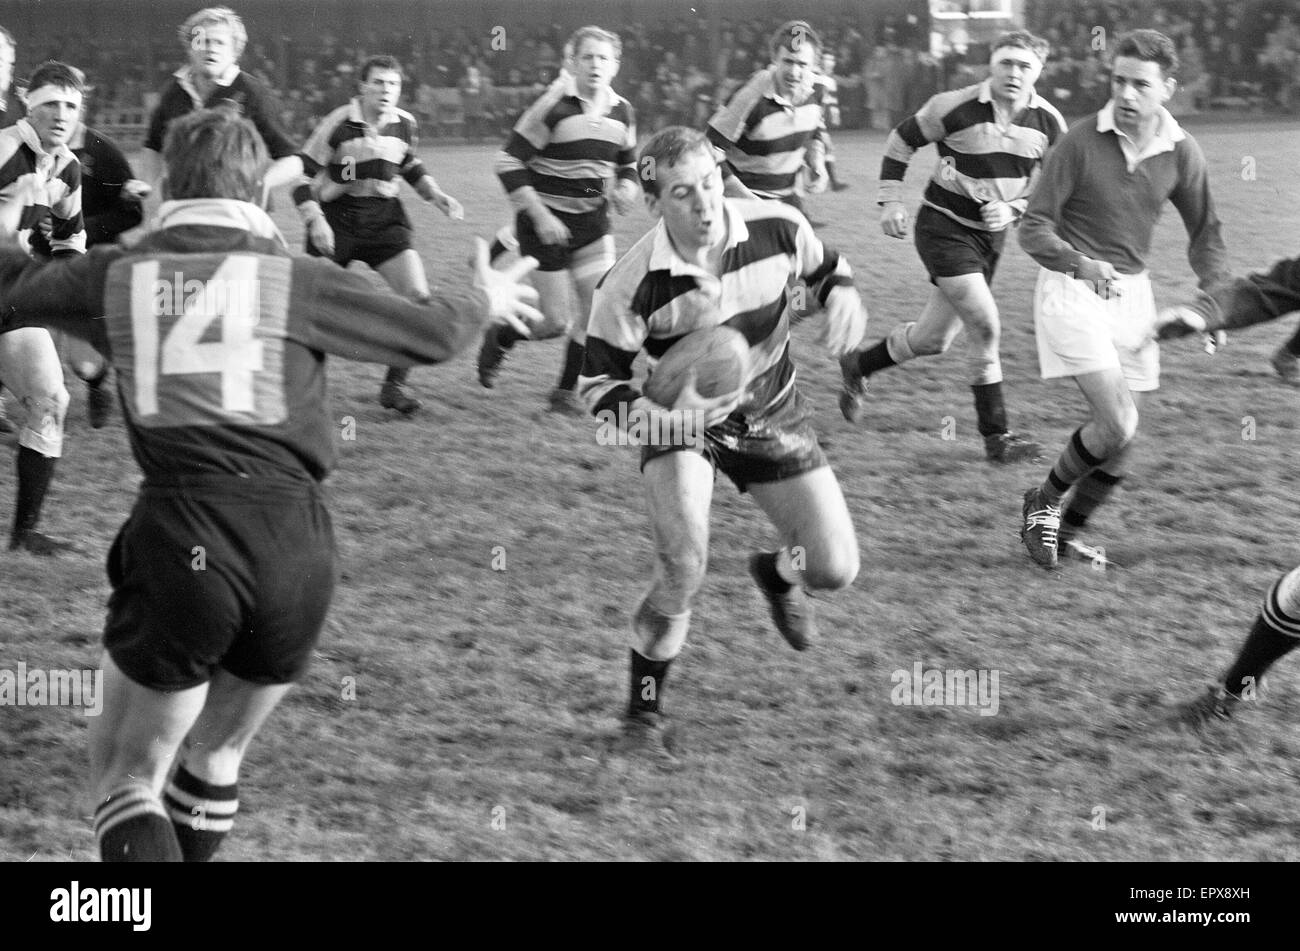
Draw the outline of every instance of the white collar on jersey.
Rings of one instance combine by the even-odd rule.
[[[243,230],[253,236],[276,241],[287,249],[288,245],[278,229],[264,210],[251,203],[231,199],[201,198],[163,201],[150,225],[149,231],[158,231],[173,227],[198,225]]]
[[[661,218],[656,224],[649,264],[650,270],[667,270],[673,274],[687,274],[713,276],[695,264],[686,261],[677,253],[668,235],[664,222]],[[748,240],[749,232],[743,216],[734,205],[735,199],[724,199],[723,204],[727,233],[725,241],[724,252]]]
[[[1160,142],[1164,145],[1157,151],[1168,151],[1173,149],[1174,144],[1186,138],[1186,133],[1168,110],[1162,106],[1157,113],[1158,121],[1153,142]],[[1114,115],[1114,102],[1112,98],[1097,114],[1097,132],[1114,132],[1127,138],[1126,134],[1116,126]],[[1148,154],[1156,154],[1148,148]]]
[[[362,100],[360,96],[350,99],[349,121],[367,125],[362,106]],[[395,105],[381,112],[376,128],[398,121],[400,113]]]
[[[47,150],[42,144],[38,134],[27,118],[23,118],[14,123],[23,141],[34,151],[38,158],[45,155],[52,156],[56,161],[56,165],[60,167],[75,158],[66,143]]]
[[[184,65],[173,74],[181,88],[191,97],[196,107],[201,108],[206,104],[204,100],[199,94],[193,80],[193,74],[189,65]],[[232,64],[222,75],[215,80],[215,84],[219,86],[228,86],[232,84],[240,72],[239,64]]]

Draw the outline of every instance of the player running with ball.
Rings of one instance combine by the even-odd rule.
[[[778,201],[724,199],[719,158],[702,132],[671,126],[650,138],[638,159],[647,208],[659,222],[610,269],[595,293],[580,391],[593,412],[607,419],[663,418],[642,430],[664,433],[683,412],[698,414],[705,427],[703,439],[673,438],[641,447],[641,465],[655,550],[654,580],[632,618],[630,698],[626,724],[630,735],[662,751],[666,749],[660,705],[666,672],[686,641],[693,600],[705,577],[713,483],[718,469],[755,500],[777,529],[781,548],[753,556],[749,564],[780,632],[795,650],[804,650],[815,637],[814,613],[805,590],[837,591],[854,581],[859,563],[857,539],[841,490],[808,420],[810,411],[798,391],[790,352],[791,282],[826,310],[824,342],[837,357],[860,343],[868,319],[846,259],[822,245],[801,213]],[[751,379],[741,391],[704,400],[688,385],[673,407],[656,405],[631,384],[633,362],[642,349],[655,359],[690,331],[721,324],[740,330],[750,345]]]

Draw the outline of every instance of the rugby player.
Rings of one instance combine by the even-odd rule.
[[[826,87],[817,81],[816,65],[822,41],[808,23],[797,20],[785,23],[769,37],[770,65],[755,73],[708,121],[707,135],[719,153],[728,197],[779,199],[803,211],[798,189],[801,169],[806,167],[808,191],[815,193],[824,191],[828,182],[825,161],[828,141],[823,110]]]
[[[635,119],[631,104],[610,87],[620,67],[622,44],[618,35],[592,25],[575,30],[564,47],[565,72],[520,117],[496,162],[497,175],[517,211],[515,229],[520,253],[538,258],[540,264],[533,276],[549,326],[538,337],[569,335],[561,375],[549,398],[552,411],[580,415],[584,412],[575,390],[582,364],[593,292],[597,282],[615,261],[615,245],[610,229],[609,205],[622,215],[633,209],[637,198],[636,173],[633,164],[636,140]],[[493,388],[503,360],[517,341],[509,328],[497,328],[488,332],[478,358],[478,378],[484,387]]]
[[[5,329],[13,333],[48,324],[89,339],[115,365],[126,426],[145,479],[134,509],[109,552],[110,599],[105,631],[103,710],[89,729],[95,832],[105,861],[203,860],[210,857],[234,822],[239,765],[257,730],[306,667],[324,620],[335,579],[335,547],[320,485],[333,463],[333,428],[326,411],[325,354],[393,365],[440,362],[477,341],[488,322],[508,322],[522,333],[539,319],[535,291],[516,282],[536,263],[526,259],[504,273],[489,268],[486,243],[479,242],[474,288],[438,292],[425,304],[373,289],[368,278],[319,259],[291,255],[260,203],[269,159],[255,126],[226,109],[204,109],[171,122],[165,142],[165,200],[149,234],[132,249],[102,246],[72,263],[37,264],[10,250],[0,254],[0,295]],[[204,342],[215,323],[221,339]]]
[[[30,79],[27,97],[27,117],[0,131],[0,233],[32,256],[42,258],[81,255],[86,241],[81,212],[81,181],[79,164],[67,144],[76,126],[84,87],[79,69],[52,60],[39,66]],[[9,548],[40,555],[55,555],[75,546],[36,530],[63,444],[64,420],[70,397],[64,385],[61,361],[50,332],[40,325],[0,330],[0,376],[16,396],[21,415],[16,460],[17,477],[16,498]]]
[[[119,235],[139,225],[143,218],[142,198],[151,191],[147,184],[137,179],[122,150],[112,139],[86,126],[84,122],[78,122],[68,144],[81,166],[82,186],[82,210],[87,246],[115,241]],[[113,406],[113,395],[107,384],[109,365],[82,342],[70,338],[65,353],[75,374],[87,385],[87,416],[92,428],[102,428],[107,422]]]
[[[1179,211],[1189,236],[1188,258],[1203,290],[1228,277],[1226,253],[1210,192],[1205,159],[1200,147],[1164,107],[1176,87],[1177,53],[1171,39],[1154,30],[1136,30],[1121,37],[1115,45],[1110,100],[1097,114],[1073,126],[1049,155],[1020,227],[1021,247],[1040,264],[1034,300],[1035,330],[1043,378],[1073,377],[1092,409],[1092,418],[1076,430],[1043,483],[1024,492],[1021,537],[1032,559],[1042,567],[1056,567],[1060,553],[1104,565],[1104,553],[1077,538],[1091,516],[1119,485],[1127,471],[1137,430],[1142,398],[1159,387],[1159,348],[1152,334],[1157,312],[1145,263],[1160,210],[1167,200]],[[1062,511],[1062,499],[1073,486],[1074,492]]]
[[[790,344],[791,300],[787,285],[799,281],[826,312],[822,340],[836,357],[852,349],[865,333],[866,313],[845,258],[822,245],[801,213],[779,202],[725,199],[718,157],[704,133],[671,126],[654,135],[640,151],[646,206],[659,222],[618,261],[597,287],[580,390],[593,413],[616,420],[634,442],[639,420],[653,420],[640,431],[669,435],[641,448],[642,479],[648,502],[655,557],[654,580],[631,618],[630,695],[625,726],[632,736],[666,750],[660,707],[665,675],[686,640],[693,600],[704,578],[715,471],[720,469],[766,513],[780,536],[780,549],[753,555],[749,566],[780,633],[795,650],[805,650],[816,636],[814,612],[805,590],[838,591],[853,582],[859,565],[857,538],[840,488],[808,420],[810,410],[796,387]],[[672,408],[657,405],[632,385],[632,366],[640,350],[657,359],[685,333],[724,323],[742,332],[750,344],[753,376],[741,391],[704,399],[689,385]],[[700,422],[694,439],[684,428],[686,419]]]
[[[1204,694],[1181,707],[1175,717],[1194,729],[1230,717],[1243,701],[1257,700],[1264,672],[1300,644],[1300,565],[1283,574],[1271,587],[1247,637],[1222,680],[1210,686]],[[1213,333],[1273,320],[1300,309],[1300,257],[1277,262],[1268,272],[1220,283],[1194,302],[1162,310],[1157,321],[1159,337],[1167,339],[1192,333]]]
[[[999,36],[990,55],[990,77],[980,83],[935,96],[890,133],[881,167],[878,200],[882,207],[881,228],[887,236],[902,239],[909,233],[908,213],[900,197],[910,157],[928,143],[935,142],[940,158],[926,190],[915,228],[915,246],[934,286],[919,319],[896,326],[885,339],[863,352],[848,355],[843,362],[842,414],[852,423],[860,418],[867,377],[891,366],[946,351],[964,325],[967,334],[969,374],[978,423],[988,461],[1010,463],[1039,458],[1043,447],[1009,430],[1000,359],[1000,323],[998,309],[990,287],[1008,230],[1023,215],[1034,178],[1048,149],[1067,129],[1062,115],[1033,89],[1048,54],[1048,43],[1028,32],[1016,31]]]
[[[398,176],[404,179],[425,199],[454,220],[464,219],[463,206],[442,190],[416,155],[417,128],[414,116],[398,107],[404,77],[399,62],[389,55],[368,57],[359,70],[360,96],[329,114],[311,134],[300,155],[307,177],[316,179],[295,187],[294,199],[306,229],[306,249],[309,255],[329,257],[344,268],[355,259],[375,269],[395,292],[416,301],[428,300],[430,292],[422,261],[411,245],[411,225],[399,198]],[[405,391],[409,367],[389,367],[380,391],[380,405],[408,416],[422,405]]]
[[[238,64],[247,42],[247,33],[241,17],[227,6],[203,8],[191,16],[178,28],[178,37],[186,51],[188,62],[177,70],[162,91],[160,101],[151,114],[141,159],[143,177],[156,194],[162,169],[160,154],[167,128],[172,121],[196,109],[225,105],[254,122],[274,162],[264,179],[267,195],[274,187],[298,180],[303,170],[297,147],[281,127],[271,93],[259,80],[241,71]]]
[[[26,114],[21,99],[13,89],[13,71],[16,54],[16,43],[11,33],[5,27],[0,27],[0,129],[9,127]],[[13,445],[17,435],[17,429],[6,413],[3,396],[4,384],[0,378],[0,445]]]
[[[841,180],[837,175],[836,162],[833,145],[829,137],[829,130],[840,128],[842,123],[838,94],[838,82],[835,78],[836,56],[832,51],[826,51],[821,54],[820,71],[814,81],[823,88],[821,98],[824,115],[824,123],[828,131],[824,163],[830,188],[836,192],[846,190],[850,187],[848,183]]]

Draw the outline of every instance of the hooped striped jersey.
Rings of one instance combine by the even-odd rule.
[[[823,108],[826,86],[816,82],[805,102],[795,105],[776,90],[775,67],[768,67],[755,73],[709,120],[706,135],[724,160],[724,174],[732,173],[757,196],[764,198],[782,198],[795,194],[798,174],[808,159],[808,151],[825,153],[827,137]]]
[[[67,145],[60,145],[49,153],[42,147],[38,134],[25,118],[0,131],[0,206],[6,206],[5,229],[15,231],[20,248],[42,257],[80,254],[86,250],[86,237],[81,208],[81,169],[76,157]]]
[[[582,214],[604,209],[606,186],[614,177],[637,182],[635,163],[636,134],[634,110],[628,101],[609,89],[605,104],[589,102],[578,96],[575,81],[569,73],[564,73],[519,117],[506,144],[496,158],[496,172],[507,194],[517,201],[519,190],[531,187],[549,210],[571,214]]]
[[[418,137],[416,119],[409,113],[398,108],[382,114],[376,126],[365,121],[360,99],[355,97],[351,102],[332,111],[315,129],[300,152],[308,178],[316,178],[321,201],[331,201],[343,196],[393,198],[399,195],[399,186],[396,180],[399,175],[413,187],[427,172],[415,153]],[[295,189],[295,199],[300,201],[304,193]]]
[[[636,243],[603,278],[595,291],[579,390],[592,412],[626,413],[641,393],[632,383],[634,360],[643,348],[653,364],[679,339],[694,330],[725,324],[743,332],[750,346],[752,377],[746,395],[735,411],[751,429],[763,426],[794,392],[795,368],[789,355],[792,305],[804,312],[825,301],[832,288],[854,283],[847,259],[823,245],[801,213],[783,203],[763,200],[724,199],[728,235],[718,277],[682,259],[673,248],[662,220]],[[792,300],[792,295],[807,295],[807,301]]]
[[[982,205],[995,199],[1006,202],[1023,215],[1033,182],[1048,150],[1068,128],[1059,111],[1034,91],[1025,107],[1001,125],[996,114],[989,80],[980,83],[935,95],[890,133],[880,171],[878,203],[902,200],[902,185],[910,159],[917,150],[934,141],[940,158],[925,191],[923,202],[969,228],[988,230],[979,212]]]

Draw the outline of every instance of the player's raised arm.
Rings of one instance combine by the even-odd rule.
[[[15,248],[0,249],[0,330],[8,331],[22,327],[40,326],[64,331],[90,343],[102,351],[105,345],[102,303],[105,273],[109,264],[122,253],[121,249],[107,246],[51,262],[42,262]]]
[[[294,324],[307,346],[353,360],[399,366],[444,362],[479,340],[488,323],[508,323],[525,336],[542,317],[536,309],[537,291],[520,281],[536,266],[536,259],[526,258],[504,271],[494,271],[487,262],[487,246],[479,240],[475,258],[473,285],[459,289],[443,288],[433,294],[427,303],[417,303],[387,291],[376,291],[372,282],[359,273],[348,271],[321,260],[294,258],[292,279],[297,299]]]
[[[734,168],[727,158],[728,152],[741,140],[748,128],[748,118],[756,106],[760,104],[770,89],[772,83],[767,71],[763,70],[756,73],[743,85],[734,91],[723,106],[717,109],[709,121],[705,133],[718,155],[724,183],[724,193],[729,197],[758,198],[737,176]]]

